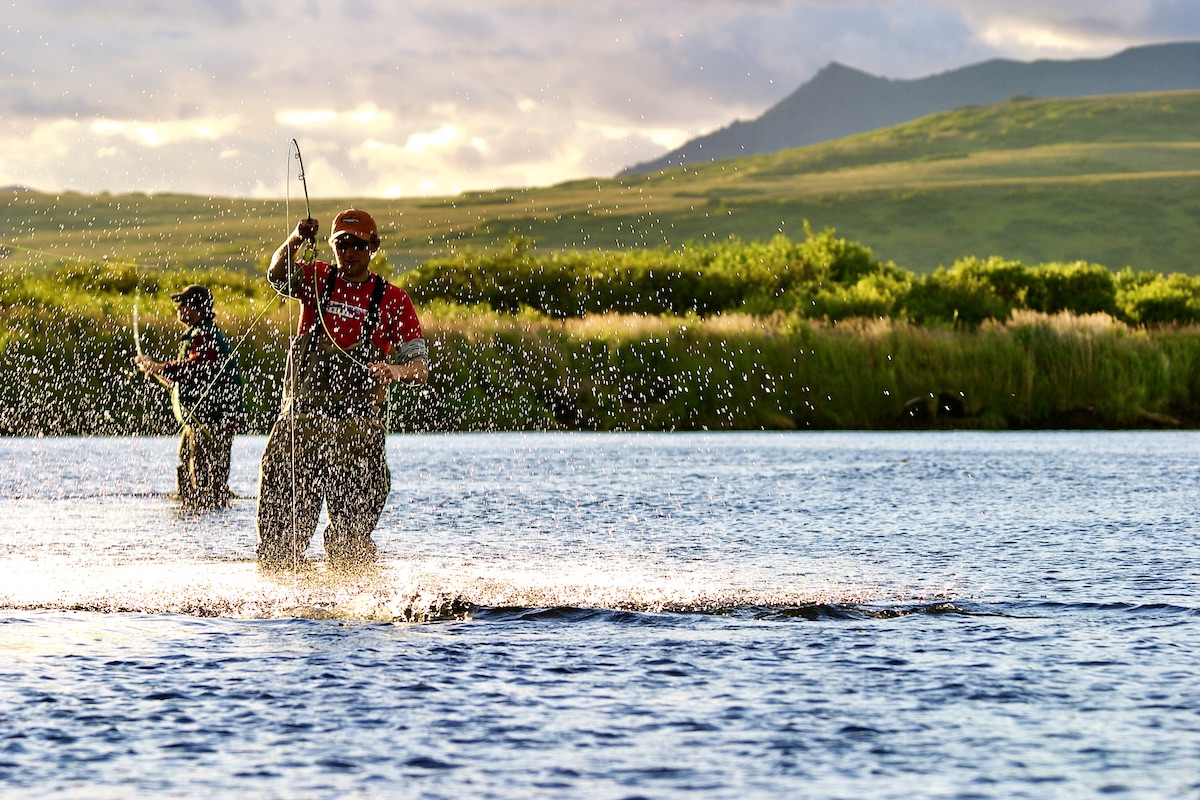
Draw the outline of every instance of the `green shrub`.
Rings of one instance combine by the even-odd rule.
[[[512,236],[504,248],[490,254],[468,249],[454,255],[431,260],[400,278],[418,304],[438,300],[465,305],[483,305],[506,314],[527,306],[555,318],[578,317],[588,313],[697,314],[704,316],[735,311],[768,314],[781,309],[820,315],[844,313],[842,305],[863,306],[863,313],[888,313],[896,304],[894,288],[908,285],[914,277],[893,264],[877,262],[869,248],[837,236],[831,229],[815,234],[806,228],[806,240],[797,244],[781,234],[767,242],[743,242],[735,237],[719,243],[600,252],[564,251],[538,254],[528,238]]]
[[[1028,309],[1050,314],[1068,311],[1082,315],[1097,313],[1116,315],[1118,311],[1116,276],[1104,266],[1080,261],[1068,264],[1052,263],[1035,267],[1032,271],[1033,280],[1029,288],[1026,305]]]
[[[999,297],[986,276],[969,269],[963,269],[957,264],[951,269],[940,267],[912,287],[903,306],[904,314],[918,325],[935,325],[941,323],[964,324],[968,326],[976,326],[989,319],[1004,320],[1010,315],[1014,305]]]
[[[1194,323],[1200,321],[1200,280],[1180,273],[1174,273],[1166,277],[1155,274],[1141,273],[1135,277],[1130,270],[1125,270],[1118,279],[1120,287],[1117,293],[1116,302],[1124,318],[1136,324]]]
[[[824,288],[817,292],[812,301],[809,316],[826,320],[835,321],[858,317],[867,318],[891,318],[907,300],[912,287],[911,282],[889,274],[865,274],[855,283],[849,286]]]

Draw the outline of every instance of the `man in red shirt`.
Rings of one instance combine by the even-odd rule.
[[[371,536],[390,492],[390,473],[386,464],[385,427],[380,408],[386,403],[386,387],[394,381],[419,386],[428,378],[428,351],[416,311],[407,293],[370,270],[371,257],[381,247],[376,224],[367,212],[351,208],[336,217],[330,237],[336,264],[298,262],[295,255],[303,243],[314,238],[319,228],[316,219],[303,219],[272,259],[266,277],[277,291],[300,302],[302,315],[288,357],[282,407],[263,454],[260,473],[257,557],[264,568],[278,570],[298,567],[315,531],[323,503],[330,520],[322,538],[331,567],[352,568],[373,562],[377,550]]]

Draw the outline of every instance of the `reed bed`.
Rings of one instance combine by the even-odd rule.
[[[979,326],[925,325],[880,316],[817,321],[794,312],[659,315],[609,312],[562,318],[525,308],[510,314],[435,299],[421,308],[433,357],[433,379],[422,389],[392,388],[388,419],[396,431],[808,429],[1137,427],[1196,426],[1200,421],[1200,328],[1193,324],[1132,325],[1106,313],[1080,314],[1013,310],[1005,320],[985,319]],[[137,307],[144,351],[161,358],[172,356],[180,332],[168,291],[151,276],[85,272],[51,281],[16,282],[0,291],[0,435],[166,434],[176,429],[161,389],[133,373],[133,310]],[[238,347],[238,358],[249,389],[247,431],[265,432],[278,410],[284,359],[296,312],[251,275],[208,273],[218,298],[218,322]]]
[[[1022,314],[969,331],[925,328],[884,319],[823,323],[787,316],[654,317],[608,314],[565,320],[526,316],[442,313],[425,319],[435,368],[430,383],[421,389],[392,388],[389,418],[395,431],[601,430],[880,429],[910,427],[1007,428],[1195,426],[1200,419],[1200,329],[1192,325],[1137,330],[1104,316]],[[128,320],[119,314],[59,315],[45,311],[8,319],[0,341],[0,433],[22,435],[166,433],[175,429],[160,389],[135,376],[128,363],[135,350]],[[264,432],[277,410],[290,321],[286,309],[278,307],[257,319],[227,319],[223,324],[240,347],[237,355],[249,387],[249,431]],[[143,347],[161,357],[170,354],[179,330],[159,310],[141,319]]]

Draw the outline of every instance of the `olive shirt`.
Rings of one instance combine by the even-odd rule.
[[[221,422],[236,423],[244,412],[244,393],[243,382],[236,360],[224,335],[210,318],[190,327],[181,338],[178,360],[164,363],[161,370],[162,376],[173,382],[172,401],[177,420],[183,425],[206,424]]]

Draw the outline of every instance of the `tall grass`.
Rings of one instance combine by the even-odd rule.
[[[613,430],[772,429],[888,429],[914,425],[976,428],[1129,427],[1200,423],[1200,330],[1191,327],[1139,332],[1102,314],[1087,318],[1028,313],[969,332],[923,328],[881,319],[843,324],[817,323],[794,316],[638,317],[610,314],[563,321],[540,318],[438,318],[430,323],[437,367],[431,387],[416,395],[400,395],[401,416],[409,427],[464,430],[572,428]],[[937,415],[934,400],[944,395],[956,397],[962,408],[955,416]]]
[[[434,363],[433,380],[420,390],[392,388],[390,421],[394,430],[607,430],[886,429],[911,426],[986,428],[1125,427],[1200,424],[1200,331],[1195,326],[1138,331],[1101,314],[1085,318],[1027,313],[968,332],[926,328],[885,320],[826,324],[783,314],[765,318],[746,315],[655,317],[609,314],[566,320],[466,312],[444,305],[425,314]],[[0,433],[15,434],[169,433],[175,429],[160,389],[132,376],[128,361],[134,352],[127,320],[118,317],[24,309],[19,325],[6,325],[0,364],[7,379],[0,388]],[[264,317],[226,316],[224,326],[241,346],[239,357],[250,388],[250,431],[266,431],[278,405],[288,321],[285,309],[274,308]],[[160,356],[169,353],[179,328],[158,312],[143,317],[143,346]],[[958,397],[961,412],[937,414],[938,400]]]
[[[423,389],[392,388],[389,420],[395,430],[512,430],[883,429],[913,425],[974,428],[1115,427],[1200,424],[1200,328],[1193,324],[1135,326],[1106,313],[1077,315],[1013,308],[1016,298],[1035,295],[1049,308],[1061,286],[1046,275],[1086,288],[1100,272],[1086,267],[1040,272],[993,259],[964,262],[962,268],[929,278],[944,298],[960,291],[993,311],[973,325],[918,325],[902,317],[812,317],[799,310],[633,314],[611,311],[563,317],[526,308],[510,314],[434,299],[420,307],[433,357],[433,379]],[[170,433],[176,428],[160,388],[133,375],[133,308],[138,306],[144,350],[160,358],[172,356],[180,333],[169,294],[191,281],[206,282],[216,293],[218,322],[239,348],[239,360],[248,385],[249,431],[266,431],[278,409],[284,358],[295,313],[259,279],[235,271],[157,272],[105,265],[75,265],[45,278],[26,277],[0,286],[0,434]],[[1100,305],[1152,287],[1149,297],[1191,303],[1196,296],[1191,278],[1175,288],[1168,277],[1108,274]],[[847,258],[796,262],[836,289],[841,269],[856,286],[880,274],[862,249],[843,244],[833,248]],[[756,258],[723,262],[723,274],[759,276],[760,255],[794,246],[778,242],[747,251]]]

